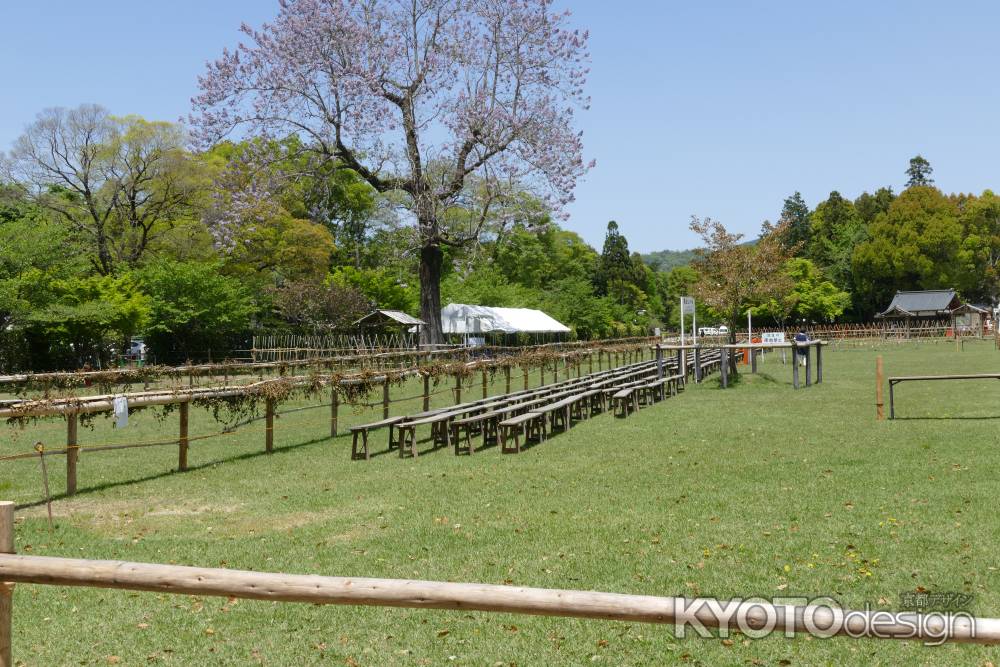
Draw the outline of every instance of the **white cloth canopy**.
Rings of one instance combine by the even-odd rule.
[[[442,326],[445,334],[478,334],[494,332],[511,333],[566,333],[570,329],[540,310],[521,308],[506,308],[459,304],[448,304],[442,310]]]

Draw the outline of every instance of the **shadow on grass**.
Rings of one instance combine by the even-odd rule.
[[[142,477],[105,483],[78,489],[76,494],[72,496],[65,493],[55,494],[50,497],[52,501],[60,500],[87,495],[93,493],[115,488],[148,482],[174,475],[190,473],[221,464],[253,459],[264,456],[277,456],[289,453],[302,448],[329,441],[331,437],[322,437],[277,448],[270,453],[263,451],[248,452],[234,456],[214,459],[197,465],[188,466],[187,471],[181,472],[174,468]],[[42,506],[46,504],[45,498],[32,502],[16,505],[14,509],[25,509]]]

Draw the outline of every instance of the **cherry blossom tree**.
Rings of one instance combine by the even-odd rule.
[[[590,105],[583,89],[588,70],[587,33],[569,28],[569,12],[554,12],[551,0],[281,0],[277,20],[258,29],[242,26],[247,42],[208,65],[193,103],[192,124],[197,137],[207,145],[242,132],[275,139],[295,132],[318,164],[352,169],[377,191],[400,197],[418,231],[421,290],[422,343],[442,343],[439,290],[444,246],[468,244],[482,232],[482,226],[454,230],[441,221],[450,206],[492,206],[514,185],[537,192],[557,212],[572,200],[575,182],[591,165],[583,163],[581,134],[574,128],[574,112]],[[475,219],[488,220],[486,211]]]

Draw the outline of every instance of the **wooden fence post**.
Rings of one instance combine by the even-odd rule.
[[[12,648],[12,619],[13,583],[0,582],[0,667],[13,667]],[[0,501],[0,553],[14,554],[14,503],[10,501]]]
[[[657,366],[657,378],[661,380],[664,376],[663,351],[661,346],[657,344],[655,351]]]
[[[189,425],[189,402],[180,402],[179,408],[178,470],[182,472],[186,471],[188,467]]]
[[[387,419],[389,417],[390,405],[390,384],[387,376],[383,383],[383,419]]]
[[[459,405],[462,401],[462,379],[460,375],[456,374],[455,377],[455,403]]]
[[[266,400],[265,415],[265,449],[267,453],[272,453],[273,449],[273,435],[274,427],[275,405],[274,399],[268,398]]]
[[[722,346],[721,351],[720,371],[721,379],[722,388],[728,388],[729,356],[729,348]]]
[[[594,367],[593,352],[588,353],[588,374],[594,374]]]
[[[876,359],[876,418],[879,422],[885,419],[884,408],[883,392],[884,376],[882,355],[878,355]]]
[[[510,395],[511,391],[511,370],[510,366],[504,366],[505,382],[505,393]]]
[[[540,365],[540,386],[545,386],[545,363],[543,360]]]
[[[523,378],[523,389],[528,391],[529,387],[529,370],[526,366],[522,366]]]
[[[430,395],[430,375],[423,375],[423,411],[429,411]]]
[[[696,346],[694,350],[694,376],[696,384],[702,382],[701,354],[701,347]]]
[[[823,379],[822,350],[822,346],[823,347],[821,343],[816,343],[816,383],[822,383]]]
[[[811,378],[811,355],[810,350],[812,346],[807,345],[804,347],[805,355],[805,386],[808,387],[812,385]]]
[[[339,394],[338,395],[336,382],[334,381],[331,385],[331,397],[330,420],[330,437],[337,437],[338,427]]]
[[[485,369],[482,372],[482,377],[481,381],[482,387],[482,398],[484,399],[488,398],[487,373]]]
[[[77,488],[77,464],[79,451],[77,447],[78,441],[78,432],[79,414],[75,413],[67,413],[66,468],[67,477],[66,488],[67,495],[75,495]]]
[[[796,343],[792,342],[792,352],[793,388],[798,390],[799,386],[799,355]]]

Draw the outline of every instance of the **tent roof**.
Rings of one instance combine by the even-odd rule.
[[[487,333],[492,332],[515,333],[569,333],[570,329],[540,310],[521,308],[506,308],[459,304],[448,304],[442,310],[442,326],[445,334]]]
[[[355,326],[394,322],[399,324],[409,326],[426,324],[421,320],[413,317],[401,311],[393,310],[383,310],[379,309],[361,318],[355,322]]]
[[[876,317],[928,317],[949,315],[962,305],[953,289],[944,290],[908,291],[898,291],[886,310],[876,315]]]

